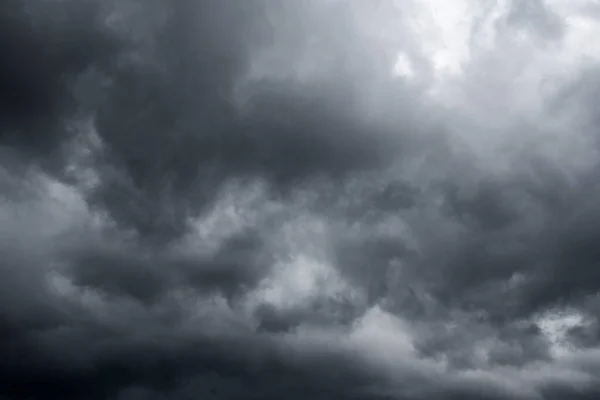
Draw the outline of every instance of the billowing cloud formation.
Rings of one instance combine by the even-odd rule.
[[[298,399],[596,399],[600,394],[600,253],[597,120],[600,60],[598,7],[590,0],[482,1],[478,0],[324,1],[289,2],[218,0],[139,1],[13,0],[0,4],[0,224],[0,397],[10,399]]]

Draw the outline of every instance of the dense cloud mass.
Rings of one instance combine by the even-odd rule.
[[[600,6],[594,0],[304,0],[3,0],[0,9],[0,399],[75,399],[124,400],[161,399],[263,399],[448,400],[461,399],[586,400],[600,398],[600,119],[596,110],[600,97]]]

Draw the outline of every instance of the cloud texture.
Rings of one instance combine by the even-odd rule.
[[[0,314],[0,399],[41,399],[411,399],[594,399],[600,396],[600,204],[597,103],[600,98],[600,7],[592,0],[438,0],[362,1],[332,0],[281,1],[259,0],[5,0],[0,7]]]

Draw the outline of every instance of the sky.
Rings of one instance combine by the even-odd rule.
[[[0,9],[0,399],[182,400],[186,399],[469,400],[588,400],[600,398],[600,117],[600,2],[595,0],[3,0]]]

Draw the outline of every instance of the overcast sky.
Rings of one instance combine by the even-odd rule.
[[[185,399],[462,400],[588,400],[600,398],[600,177],[600,1],[591,0],[3,0],[0,11],[0,399],[181,400]]]

